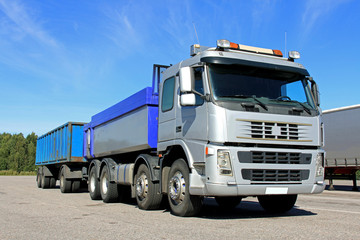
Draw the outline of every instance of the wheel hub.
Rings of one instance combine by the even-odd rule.
[[[95,187],[96,189],[95,185],[95,182],[96,180],[94,175],[92,175],[90,179],[90,188],[91,192],[95,192]]]
[[[141,199],[143,199],[147,197],[148,189],[148,180],[146,175],[144,174],[146,173],[142,173],[138,178],[136,182],[136,192],[137,196]]]
[[[102,186],[102,190],[103,194],[107,194],[108,189],[108,185],[106,176],[105,176],[101,179],[102,181],[101,182]]]
[[[185,188],[186,190],[185,180],[181,172],[176,172],[172,178],[170,179],[169,186],[169,194],[171,199],[174,203],[176,205],[181,204],[183,201],[185,197]]]

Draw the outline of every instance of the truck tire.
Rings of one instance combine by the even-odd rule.
[[[235,208],[235,207],[239,205],[242,199],[242,197],[233,196],[231,197],[215,197],[215,199],[220,208],[226,210],[231,210]]]
[[[140,209],[149,210],[159,209],[163,197],[161,193],[159,191],[159,185],[158,183],[154,183],[151,181],[150,172],[148,168],[145,164],[141,164],[138,169],[135,178],[136,199],[138,206]]]
[[[42,167],[39,167],[37,171],[37,175],[36,179],[37,183],[37,187],[40,188],[42,187],[41,182],[41,171]]]
[[[116,202],[118,201],[118,191],[117,184],[115,183],[111,183],[110,181],[110,177],[108,172],[108,168],[105,166],[102,170],[100,180],[100,191],[103,202],[107,203]]]
[[[173,163],[170,170],[168,182],[168,199],[171,211],[174,215],[181,216],[195,216],[201,211],[202,203],[202,197],[198,196],[193,196],[189,194],[189,170],[188,166],[184,160],[184,159],[180,158]]]
[[[92,200],[101,200],[100,185],[98,178],[96,176],[96,167],[92,167],[94,168],[91,168],[89,176],[89,180],[88,189],[90,196]]]
[[[55,188],[56,186],[56,178],[55,177],[51,177],[50,179],[50,183],[49,187],[51,188]]]
[[[258,196],[258,200],[263,209],[271,213],[284,213],[292,209],[297,199],[297,195],[266,195],[264,196]]]
[[[81,181],[79,180],[73,180],[72,183],[72,189],[71,189],[73,193],[75,193],[79,192],[80,188]]]
[[[41,176],[41,186],[44,190],[45,189],[50,187],[50,178],[46,177],[44,173],[42,173]]]
[[[60,174],[60,189],[62,193],[70,193],[71,191],[71,181],[66,179],[65,176],[65,171],[63,167]]]

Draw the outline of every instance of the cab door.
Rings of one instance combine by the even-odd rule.
[[[160,89],[161,93],[159,103],[159,118],[158,141],[159,143],[167,141],[173,140],[175,139],[176,111],[176,105],[175,99],[177,100],[175,91],[176,87],[176,83],[177,77],[174,76],[167,79],[161,84]]]

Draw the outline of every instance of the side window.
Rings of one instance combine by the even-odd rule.
[[[173,77],[166,80],[165,81],[163,85],[162,96],[162,101],[161,106],[162,112],[165,112],[170,110],[173,108],[174,100],[174,96],[175,78]]]
[[[200,93],[203,94],[204,94],[203,79],[202,80],[203,69],[204,71],[203,67],[199,67],[194,69],[195,79],[195,90]],[[195,95],[196,97],[196,101],[195,105],[202,105],[204,101],[199,95]]]

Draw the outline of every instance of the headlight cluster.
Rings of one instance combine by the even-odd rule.
[[[232,171],[230,155],[231,154],[227,151],[223,150],[218,150],[217,155],[217,162],[219,170],[221,175],[228,175],[232,176]]]
[[[319,177],[324,176],[324,153],[318,153],[316,160],[316,177]]]

